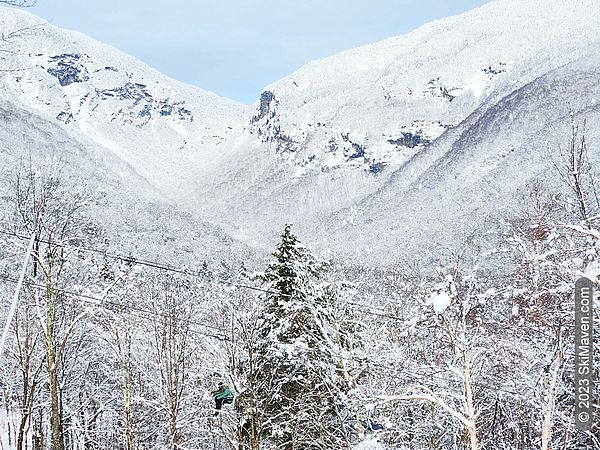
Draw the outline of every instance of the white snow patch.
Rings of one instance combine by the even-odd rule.
[[[519,314],[519,306],[515,304],[514,306],[513,304],[512,310],[511,312],[512,316],[518,316]]]
[[[600,263],[596,261],[594,261],[587,265],[587,266],[584,272],[583,276],[593,281],[597,281],[600,276]]]
[[[433,295],[427,299],[426,304],[428,307],[429,305],[433,306],[434,312],[437,314],[441,314],[450,306],[451,302],[451,297],[445,292],[443,291]]]
[[[373,439],[369,439],[359,443],[356,447],[355,445],[354,450],[384,450],[384,448],[381,443],[377,442],[377,440]]]

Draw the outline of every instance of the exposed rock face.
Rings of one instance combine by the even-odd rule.
[[[64,111],[62,111],[57,115],[56,119],[66,124],[68,124],[72,122],[74,120],[73,115],[72,113]]]
[[[191,122],[194,120],[194,116],[184,100],[174,100],[170,98],[155,98],[146,84],[128,80],[125,84],[116,87],[101,89],[96,88],[92,91],[86,93],[79,101],[79,107],[91,102],[93,110],[97,107],[100,101],[115,100],[121,101],[121,106],[109,116],[111,121],[118,120],[123,124],[129,124],[139,127],[143,127],[154,117],[172,117],[177,119]],[[85,83],[91,79],[87,66],[92,66],[93,62],[89,55],[76,53],[64,53],[60,55],[52,56],[47,60],[53,65],[47,69],[47,73],[57,78],[61,86],[65,87],[75,83]],[[76,121],[77,111],[70,111],[67,106],[64,111],[57,114],[56,119],[66,124]],[[107,66],[93,71],[93,77],[102,76],[101,72],[120,72],[116,67]],[[131,79],[131,73],[125,76]],[[268,104],[264,107],[268,109]]]
[[[271,103],[275,101],[275,95],[270,91],[265,91],[261,93],[258,115],[254,116],[251,121],[254,123],[258,122],[271,112],[271,119],[275,112],[273,109],[272,113],[271,110]]]
[[[389,174],[458,126],[481,107],[495,102],[547,72],[584,56],[597,40],[598,19],[585,12],[592,0],[577,0],[575,7],[564,2],[536,0],[501,0],[453,18],[447,18],[425,26],[408,34],[346,51],[308,64],[286,77],[266,87],[254,109],[248,129],[255,144],[266,143],[290,165],[302,170],[295,170],[296,178],[311,176],[321,172],[341,174],[348,171],[379,173],[384,166]],[[498,17],[505,17],[499,25]]]
[[[96,90],[95,94],[87,97],[85,101],[96,102],[111,99],[121,100],[127,107],[120,108],[116,113],[112,115],[111,120],[121,119],[122,123],[132,124],[139,127],[145,126],[154,115],[162,117],[171,116],[178,119],[192,122],[194,119],[192,112],[185,105],[185,101],[174,101],[170,99],[155,99],[149,91],[146,85],[141,83],[129,82],[121,86],[115,88],[100,90]]]
[[[278,120],[277,109],[279,103],[271,91],[264,91],[261,96],[257,114],[252,117],[250,121],[251,125],[250,129],[250,133],[258,136],[263,143],[274,143],[276,152],[280,153],[287,152],[294,152],[298,150],[299,143],[293,140],[290,135],[283,132]]]
[[[430,143],[429,139],[424,138],[422,134],[418,132],[414,133],[408,132],[402,132],[400,137],[395,139],[389,139],[388,142],[396,146],[401,146],[410,148],[414,148],[420,145],[425,145]]]
[[[65,53],[60,55],[50,57],[49,62],[54,65],[46,70],[50,75],[55,76],[58,80],[61,86],[67,86],[73,83],[81,83],[89,80],[89,76],[86,68],[82,63],[82,55]]]
[[[28,110],[59,127],[68,128],[68,134],[87,148],[96,148],[102,157],[113,158],[118,175],[127,179],[138,174],[146,183],[154,185],[162,195],[171,199],[193,189],[198,179],[196,170],[201,171],[218,157],[247,123],[250,108],[201,89],[169,78],[137,59],[79,33],[57,28],[24,10],[0,6],[0,31],[23,30],[0,38],[0,68],[17,68],[6,72],[0,78],[0,99]]]

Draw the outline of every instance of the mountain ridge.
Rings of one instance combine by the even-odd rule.
[[[600,52],[594,52],[593,56],[584,57],[546,74],[507,96],[501,101],[481,114],[476,114],[455,131],[455,135],[437,143],[440,157],[429,164],[420,175],[401,184],[398,180],[406,179],[411,167],[400,168],[377,193],[364,200],[356,209],[355,227],[345,229],[344,239],[358,239],[357,231],[372,237],[371,246],[380,249],[385,235],[385,246],[395,246],[411,253],[430,251],[444,246],[457,245],[471,233],[485,234],[486,229],[493,230],[522,208],[522,197],[526,190],[527,183],[533,180],[541,180],[551,192],[561,192],[563,188],[554,164],[561,162],[556,146],[569,140],[571,123],[596,123],[600,116],[599,96],[577,95],[581,89],[600,94],[599,72]],[[593,162],[600,162],[600,130],[595,126],[587,126],[586,135],[590,148],[590,157]],[[550,84],[554,84],[552,102],[540,94]],[[344,213],[340,213],[327,230],[335,234],[336,224],[343,223]],[[495,240],[491,236],[485,239],[492,245]],[[529,110],[545,112],[535,116]],[[520,120],[513,116],[522,115]],[[574,86],[569,83],[578,80]]]
[[[467,13],[429,23],[407,34],[349,50],[311,63],[266,87],[257,103],[248,108],[165,77],[137,60],[78,33],[40,26],[42,31],[25,37],[24,53],[35,69],[22,74],[8,73],[0,80],[6,99],[60,125],[76,141],[92,147],[111,161],[111,169],[126,184],[136,184],[166,201],[226,230],[230,235],[260,252],[273,241],[285,223],[292,222],[317,246],[346,256],[372,251],[369,237],[382,236],[389,227],[406,227],[410,221],[433,221],[451,236],[465,222],[478,222],[472,211],[443,190],[453,185],[449,177],[457,177],[483,194],[472,198],[473,208],[489,203],[487,187],[476,183],[510,160],[510,151],[493,135],[510,126],[520,130],[522,140],[531,138],[533,131],[522,127],[536,115],[542,122],[551,116],[514,101],[516,119],[500,123],[502,105],[527,86],[537,86],[535,93],[555,107],[553,88],[565,91],[563,75],[573,73],[573,61],[593,61],[600,52],[600,18],[588,12],[596,4],[591,0],[574,0],[570,2],[497,0]],[[512,202],[524,179],[519,175],[505,200]],[[570,89],[575,104],[589,94],[576,88]],[[485,119],[496,125],[488,134],[478,133]],[[555,74],[556,84],[544,89],[544,76]],[[414,250],[398,245],[389,258]],[[414,194],[428,188],[436,202]],[[477,152],[472,167],[466,163],[466,151]],[[436,211],[433,205],[445,200],[447,212]],[[413,230],[411,240],[418,246],[420,233]],[[8,62],[21,61],[16,55],[4,54]],[[0,9],[0,23],[10,22]],[[470,134],[480,136],[477,142],[467,139]],[[582,86],[596,87],[581,78]],[[423,207],[408,202],[426,201]]]
[[[17,73],[7,72],[0,82],[5,93],[4,97],[49,119],[61,121],[78,140],[103,147],[135,169],[141,177],[151,181],[166,198],[171,198],[186,186],[185,181],[196,175],[187,172],[186,168],[197,166],[202,168],[201,158],[217,157],[231,137],[241,130],[247,107],[204,90],[167,77],[133,57],[78,32],[68,31],[43,23],[31,13],[4,7],[0,12],[0,25],[6,30],[20,30],[4,42],[7,52],[2,53],[5,67],[29,67]]]
[[[215,170],[219,185],[227,188],[214,192],[210,183],[198,183],[199,197],[213,196],[212,211],[233,234],[248,242],[256,242],[266,233],[273,233],[287,222],[294,222],[320,247],[329,247],[343,255],[351,253],[346,242],[357,242],[358,254],[370,247],[368,239],[357,239],[360,234],[370,235],[360,227],[365,223],[379,222],[378,212],[372,209],[359,224],[356,220],[362,204],[393,183],[398,184],[393,190],[398,197],[412,179],[444,156],[453,158],[442,142],[451,142],[475,131],[466,126],[469,120],[484,116],[513,93],[555,71],[568,71],[571,62],[598,54],[600,20],[590,13],[596,4],[592,1],[556,2],[501,0],[455,17],[447,18],[408,34],[415,43],[414,52],[429,53],[421,48],[421,40],[428,41],[429,48],[438,48],[442,55],[435,58],[418,79],[403,76],[414,67],[408,61],[406,70],[387,70],[386,81],[395,83],[401,96],[394,100],[396,106],[389,108],[379,90],[377,104],[360,90],[366,85],[371,94],[384,85],[370,82],[380,76],[377,68],[358,58],[357,64],[372,68],[373,75],[368,78],[346,73],[335,64],[336,58],[343,60],[341,67],[351,68],[353,62],[349,56],[361,51],[368,62],[381,56],[368,56],[370,48],[391,44],[407,46],[406,36],[392,38],[335,55],[310,64],[266,88],[261,99],[256,103],[245,140]],[[476,102],[467,89],[466,100],[460,103],[460,95],[435,84],[433,94],[427,87],[437,74],[442,78],[465,75],[468,80],[475,74],[488,80],[485,86],[473,85],[483,93]],[[443,119],[454,108],[454,120],[443,120],[447,125],[438,134],[429,136],[402,129],[402,118],[421,119],[427,114]],[[312,69],[323,65],[340,89],[329,91],[322,86],[324,77]],[[411,83],[421,83],[421,96],[416,100],[401,89]],[[452,40],[434,31],[441,27],[453,36],[459,56],[442,44]],[[356,111],[332,125],[324,119],[349,109]],[[315,85],[306,96],[297,94],[303,86],[299,73]],[[494,154],[502,154],[492,136],[485,136]],[[492,170],[497,161],[490,156],[481,171]],[[221,220],[213,211],[234,211]],[[553,97],[553,91],[541,89],[539,96]],[[352,123],[367,123],[371,130],[365,134],[366,125],[358,129]],[[456,27],[452,24],[476,22],[472,27]],[[449,215],[439,212],[441,222],[447,224]],[[377,160],[390,150],[398,155]],[[574,97],[585,97],[587,93],[574,90]],[[464,166],[458,169],[469,175],[472,169]],[[419,55],[414,61],[423,66],[423,58]],[[528,130],[522,129],[522,137],[527,140]],[[420,220],[418,208],[412,220]],[[395,62],[403,56],[392,53]],[[332,146],[331,136],[338,140]],[[407,216],[398,221],[411,221]],[[302,139],[294,141],[294,133]],[[451,100],[444,93],[456,96]],[[311,105],[315,100],[321,108]],[[389,130],[396,126],[394,136]],[[399,247],[398,254],[407,250]],[[518,121],[511,126],[520,127]]]
[[[335,167],[345,164],[354,167],[357,160],[371,169],[373,165],[402,164],[401,153],[437,138],[447,127],[455,125],[490,95],[501,95],[501,91],[515,87],[502,85],[512,81],[508,75],[515,66],[519,72],[519,81],[525,82],[544,70],[544,64],[551,68],[574,59],[587,42],[597,42],[597,35],[589,31],[600,26],[597,19],[590,19],[585,12],[594,2],[577,0],[580,10],[571,11],[573,3],[555,2],[499,0],[463,14],[426,24],[410,33],[353,49],[310,63],[288,76],[266,87],[255,118],[264,118],[264,106],[268,98],[277,103],[270,121],[251,128],[261,141],[274,143],[278,152],[295,152],[300,166]],[[386,134],[384,138],[360,136],[361,128]],[[525,14],[543,6],[548,10],[538,18],[531,18]],[[302,151],[304,146],[321,147],[315,156]],[[557,44],[554,60],[547,61],[547,50]],[[495,20],[501,14],[508,17],[502,28],[497,26]],[[343,138],[344,128],[350,128],[359,135]],[[417,55],[406,62],[408,69],[403,69],[405,54]],[[497,36],[489,31],[495,25],[502,30]],[[310,89],[315,83],[317,91],[305,96],[303,92]],[[455,31],[475,27],[470,35]],[[358,154],[352,150],[357,146],[364,147]],[[521,37],[518,47],[510,41]],[[521,62],[531,74],[522,73]],[[543,52],[537,59],[531,58],[538,51]],[[484,42],[473,45],[480,35]],[[566,30],[553,30],[557,24]],[[513,24],[509,19],[521,20]]]

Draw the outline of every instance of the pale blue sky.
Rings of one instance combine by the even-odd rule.
[[[37,5],[29,10],[58,26],[80,31],[135,56],[169,76],[198,86],[244,103],[252,103],[257,100],[263,87],[275,81],[312,60],[363,44],[405,33],[431,20],[459,13],[480,6],[490,0],[222,0],[218,1],[200,0],[38,0]]]

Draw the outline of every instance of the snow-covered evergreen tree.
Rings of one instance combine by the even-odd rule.
[[[253,394],[262,428],[277,447],[282,449],[343,448],[348,446],[344,416],[344,399],[348,386],[340,362],[341,350],[340,327],[334,313],[335,309],[336,295],[330,284],[323,282],[321,276],[327,269],[327,263],[318,260],[302,245],[291,231],[291,226],[287,225],[282,233],[281,240],[274,254],[275,260],[259,278],[265,282],[264,309],[255,350],[256,359],[254,372],[248,375],[255,380],[248,384],[255,386]]]

